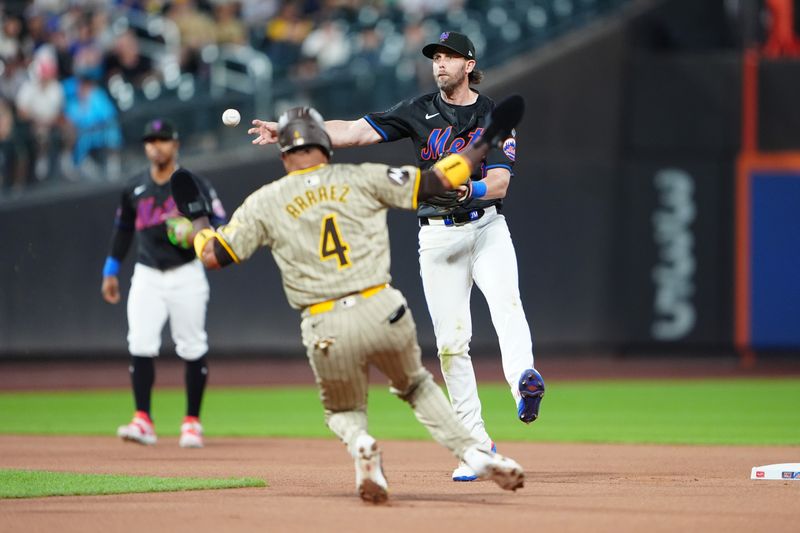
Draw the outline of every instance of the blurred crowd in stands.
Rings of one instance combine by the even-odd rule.
[[[381,108],[401,98],[433,88],[429,62],[420,53],[421,47],[446,29],[467,33],[476,45],[483,70],[628,0],[29,0],[0,2],[0,198],[11,197],[35,185],[79,181],[114,181],[133,171],[128,164],[141,155],[140,126],[156,113],[176,121],[181,129],[184,149],[213,150],[230,131],[219,131],[219,113],[226,107],[239,107],[246,121],[254,116],[273,119],[281,105],[311,103],[323,112],[345,117]],[[752,20],[760,11],[766,23],[764,55],[800,54],[800,46],[792,20],[797,18],[796,0],[740,0],[729,18]],[[219,63],[235,56],[239,63],[220,75]],[[225,50],[247,50],[247,54],[224,55]],[[241,76],[256,80],[247,89]],[[672,34],[661,29],[648,37]],[[732,2],[719,0],[730,11]]]
[[[178,73],[191,75],[200,88],[208,77],[209,63],[203,59],[208,46],[243,45],[265,53],[271,61],[273,79],[300,83],[317,79],[322,73],[355,66],[368,73],[381,65],[396,65],[404,55],[413,58],[408,79],[417,79],[417,68],[425,73],[419,78],[429,81],[429,66],[418,52],[430,35],[422,27],[426,17],[464,8],[465,0],[394,0],[366,2],[360,0],[35,0],[23,2],[3,2],[0,14],[0,196],[17,193],[36,183],[55,180],[117,180],[124,172],[120,155],[125,142],[135,144],[139,139],[123,138],[120,117],[130,106],[119,97],[124,86],[156,98],[170,67],[157,53],[143,54],[142,32],[129,23],[118,25],[117,20],[160,20],[177,28],[179,43],[176,58]],[[166,35],[147,27],[157,44],[168,44]],[[393,31],[381,31],[378,20],[387,21]],[[392,47],[385,46],[387,37],[395,39]]]
[[[34,180],[42,181],[56,175],[75,180],[81,171],[90,176],[98,172],[95,157],[103,164],[110,177],[118,176],[121,170],[118,155],[121,139],[115,106],[102,86],[103,77],[121,67],[122,59],[108,30],[107,14],[104,10],[88,11],[81,8],[52,11],[52,2],[32,2],[21,12],[13,12],[13,4],[5,3],[0,29],[0,186],[17,192]]]

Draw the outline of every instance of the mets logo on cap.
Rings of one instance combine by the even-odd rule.
[[[510,137],[504,141],[503,146],[503,151],[510,161],[515,161],[515,154],[516,142],[514,137]]]

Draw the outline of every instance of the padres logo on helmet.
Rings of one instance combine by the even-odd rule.
[[[333,153],[331,140],[325,129],[323,117],[312,107],[296,107],[288,110],[281,115],[278,120],[278,142],[281,152],[287,152],[291,150],[307,146],[318,146],[330,157]]]

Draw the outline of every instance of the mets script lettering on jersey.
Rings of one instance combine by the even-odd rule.
[[[325,202],[332,202],[347,203],[347,196],[350,191],[350,186],[346,184],[339,186],[332,184],[312,189],[307,189],[304,196],[296,196],[290,203],[285,206],[287,213],[296,219],[308,208],[317,204]]]
[[[433,129],[428,136],[427,144],[421,151],[421,159],[426,160],[433,160],[437,159],[444,153],[456,153],[461,151],[474,142],[477,137],[483,132],[483,128],[477,128],[469,133],[466,139],[459,137],[450,140],[453,135],[452,126],[450,126],[445,129],[439,128]]]
[[[149,197],[144,199],[137,204],[136,221],[135,226],[138,231],[164,223],[167,219],[180,216],[178,209],[172,196],[169,196],[162,206],[155,206],[155,197]]]

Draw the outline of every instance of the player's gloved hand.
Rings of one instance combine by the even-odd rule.
[[[443,208],[450,209],[458,206],[469,198],[469,194],[468,190],[471,188],[471,184],[466,184],[456,188],[439,194],[425,200],[426,203],[432,205]],[[452,154],[452,152],[444,152],[437,157],[437,162],[441,161]]]
[[[191,220],[194,220],[205,216],[207,217],[212,214],[212,208],[210,202],[201,191],[190,171],[179,167],[172,175],[170,180],[173,198],[180,213]]]
[[[518,125],[524,114],[524,110],[525,106],[523,97],[519,95],[513,95],[500,102],[494,109],[491,114],[486,127],[481,137],[480,142],[487,142],[491,147],[498,148],[502,148],[504,142],[508,137],[512,136],[514,128]]]
[[[193,244],[193,226],[191,221],[184,217],[175,217],[166,220],[167,235],[171,244],[180,248],[187,249],[192,248]]]
[[[463,204],[472,198],[473,184],[472,179],[465,184],[460,186],[453,191],[458,195],[456,199],[459,204]]]
[[[457,190],[451,190],[439,194],[425,200],[425,203],[438,207],[447,209],[451,209],[459,205],[462,202],[459,198],[459,194]]]

